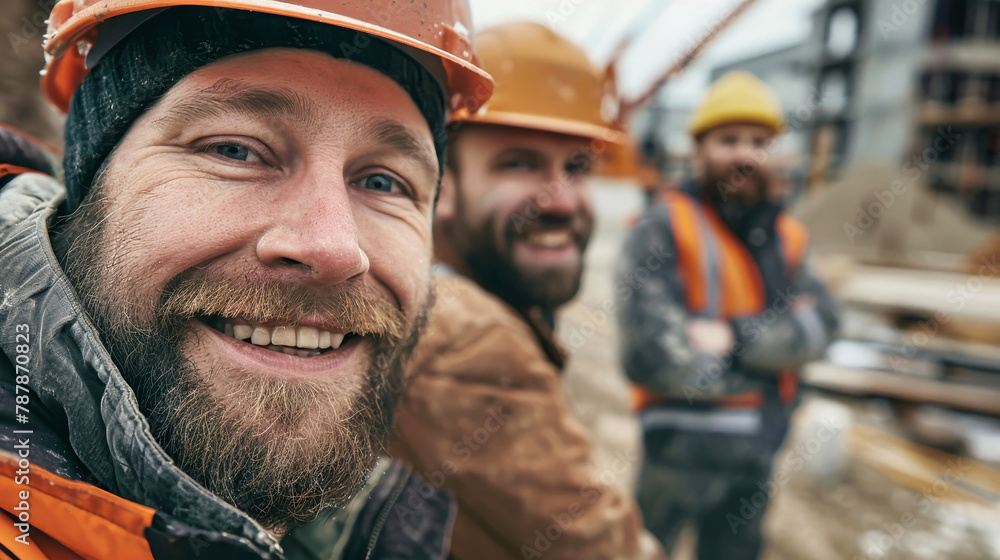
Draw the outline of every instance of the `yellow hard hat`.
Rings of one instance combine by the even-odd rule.
[[[605,105],[607,89],[602,76],[593,66],[582,50],[543,25],[529,22],[515,22],[498,25],[476,35],[476,49],[483,68],[495,78],[496,86],[493,95],[479,111],[458,111],[452,117],[452,122],[469,122],[504,125],[598,139],[614,144],[625,140],[625,135],[614,127],[612,116]]]
[[[713,83],[692,116],[688,129],[691,136],[696,138],[708,130],[724,124],[741,123],[759,124],[768,128],[776,135],[784,131],[785,121],[779,101],[771,89],[750,72],[734,71],[726,74]]]

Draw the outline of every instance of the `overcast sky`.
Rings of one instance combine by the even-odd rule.
[[[739,0],[471,0],[475,27],[482,29],[504,21],[528,19],[545,23],[584,48],[596,63],[603,64],[619,40],[629,33],[630,26],[636,20],[644,22],[645,29],[636,35],[619,68],[620,89],[628,98],[637,95],[694,42],[708,31],[720,17],[738,4]],[[824,0],[760,0],[741,15],[686,72],[671,84],[668,94],[673,103],[694,105],[707,83],[709,69],[718,64],[766,52],[801,41],[811,32],[811,14]]]

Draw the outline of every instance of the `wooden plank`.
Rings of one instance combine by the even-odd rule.
[[[900,310],[923,313],[933,318],[936,314],[952,319],[968,319],[1000,323],[1000,280],[985,273],[979,276],[929,271],[918,271],[880,267],[859,266],[838,286],[837,295],[846,303],[879,309]]]
[[[919,492],[926,492],[933,488],[938,488],[937,497],[958,501],[971,501],[993,506],[1000,504],[1000,471],[966,457],[960,457],[891,435],[875,428],[856,423],[851,428],[850,439],[852,455],[897,482]],[[941,487],[940,482],[947,483]]]
[[[815,362],[803,367],[802,379],[810,385],[820,388],[848,394],[881,396],[919,403],[934,404],[996,416],[1000,416],[1000,390],[983,387],[946,382],[932,379],[924,379],[871,369],[857,369],[838,366],[825,362]]]
[[[993,360],[995,363],[1000,364],[1000,348],[994,345],[965,341],[937,336],[939,337],[930,337],[923,348],[932,351],[947,353],[963,354],[975,359]]]

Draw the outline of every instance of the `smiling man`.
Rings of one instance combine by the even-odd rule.
[[[584,252],[593,230],[594,213],[586,188],[594,157],[622,138],[602,115],[603,82],[582,51],[545,27],[530,23],[509,23],[479,34],[476,43],[485,68],[497,78],[497,90],[484,111],[459,114],[449,137],[449,154],[436,216],[435,253],[440,263],[435,306],[428,332],[408,368],[408,384],[398,407],[393,455],[409,463],[431,483],[453,491],[459,508],[450,555],[457,560],[631,558],[641,555],[641,521],[636,505],[607,479],[622,472],[598,472],[591,440],[568,406],[562,383],[563,354],[552,335],[554,311],[576,295],[580,284]]]
[[[624,373],[635,383],[633,395],[643,428],[645,453],[637,497],[649,527],[670,553],[686,524],[694,525],[698,559],[752,560],[761,554],[764,510],[774,488],[770,480],[773,458],[785,438],[797,401],[798,368],[820,357],[837,330],[836,305],[821,282],[810,273],[807,259],[808,231],[783,210],[784,187],[769,158],[786,125],[782,109],[774,93],[752,73],[732,71],[714,82],[692,115],[689,130],[692,138],[691,177],[681,188],[665,188],[626,239],[618,266],[618,312]],[[666,257],[654,267],[648,261],[651,251]],[[637,271],[645,271],[646,281],[637,281]]]
[[[368,3],[235,1],[213,8],[175,5],[184,2],[65,2],[53,9],[43,90],[56,105],[67,109],[64,184],[22,168],[0,191],[1,294],[3,421],[19,435],[5,429],[0,464],[1,508],[25,529],[3,537],[4,552],[22,558],[50,557],[149,558],[218,555],[229,558],[281,558],[283,549],[304,549],[288,532],[327,511],[345,508],[368,478],[382,447],[401,380],[401,365],[415,345],[431,302],[431,220],[441,172],[446,102],[472,109],[490,93],[492,83],[471,54],[465,7],[448,0],[403,7]],[[390,495],[418,484],[409,474],[393,466],[368,482],[358,513],[326,542],[309,541],[311,555],[355,557],[408,548],[421,558],[443,557],[450,525],[448,499],[436,493],[417,519],[393,516]]]

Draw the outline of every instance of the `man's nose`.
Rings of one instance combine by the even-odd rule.
[[[363,274],[369,270],[369,259],[359,245],[357,227],[348,191],[350,187],[341,179],[334,181],[302,181],[284,189],[273,205],[274,218],[269,227],[257,242],[256,253],[262,264],[285,273],[300,276],[302,280],[323,285],[337,284]]]
[[[762,149],[749,142],[741,142],[737,147],[735,155],[736,165],[741,166],[758,165],[760,163]]]
[[[535,195],[534,200],[543,213],[566,215],[572,215],[576,213],[581,205],[582,201],[581,185],[570,175],[561,170],[552,175],[551,179],[543,190]]]

